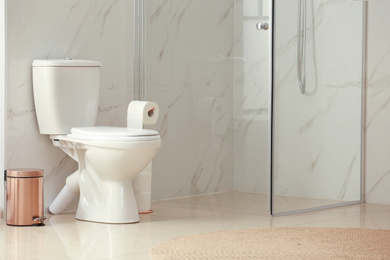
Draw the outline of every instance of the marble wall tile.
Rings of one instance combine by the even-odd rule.
[[[133,62],[132,1],[118,0],[107,1],[101,0],[73,0],[69,1],[51,0],[16,0],[7,2],[7,149],[7,168],[28,168],[35,167],[44,169],[45,206],[48,207],[65,183],[65,178],[71,173],[77,169],[77,164],[58,148],[53,147],[48,137],[39,134],[32,93],[32,85],[31,64],[34,59],[57,59],[65,58],[98,60],[103,63],[101,71],[101,91],[97,124],[103,125],[126,126],[126,119],[127,105],[134,98],[133,75]],[[74,209],[74,205],[69,209]]]
[[[268,32],[253,32],[255,20],[248,17],[246,4],[253,1],[232,0],[204,1],[191,1],[159,0],[146,2],[146,98],[158,102],[161,108],[161,116],[155,128],[161,133],[163,144],[153,164],[153,199],[160,199],[187,196],[233,189],[265,193],[268,188],[268,116],[269,104],[268,81]],[[36,0],[14,0],[7,2],[7,93],[7,167],[37,167],[45,169],[45,205],[49,205],[63,186],[67,176],[77,168],[76,164],[60,150],[53,147],[48,137],[39,134],[34,109],[31,80],[31,63],[33,59],[60,58],[68,57],[99,60],[103,62],[98,124],[124,126],[128,101],[133,99],[132,1],[74,0],[70,1]],[[368,21],[366,121],[366,202],[389,204],[390,167],[387,159],[390,155],[389,130],[390,37],[387,32],[390,19],[386,12],[390,7],[388,1],[369,1]],[[299,111],[306,117],[284,121],[297,127],[299,133],[308,133],[315,128],[317,118],[325,118],[335,112],[332,108],[343,109],[343,102],[351,103],[349,91],[356,92],[356,82],[353,77],[360,63],[342,68],[330,65],[336,56],[345,55],[341,52],[320,54],[319,49],[338,45],[338,41],[327,42],[321,34],[309,34],[309,43],[317,38],[317,50],[310,45],[310,52],[317,51],[317,58],[325,61],[320,67],[309,66],[309,73],[318,77],[308,81],[326,85],[327,99],[313,101],[325,103],[321,109],[313,111]],[[342,1],[328,1],[335,8],[325,5],[313,6],[317,19],[309,26],[318,32],[334,23],[344,23],[343,16],[348,10],[341,5]],[[279,54],[291,55],[291,61],[282,65],[286,75],[279,78],[284,82],[297,85],[294,67],[295,55],[291,51],[296,47],[295,28],[280,49]],[[304,166],[314,170],[331,165],[318,158],[336,159],[337,155],[330,155],[325,148],[318,144],[316,150],[309,154]],[[340,186],[331,187],[330,192],[340,199],[352,196],[348,188],[348,172],[339,179]],[[358,168],[357,143],[345,146],[355,147],[339,162],[347,170]],[[342,77],[334,76],[326,83],[326,79],[340,68],[343,72]],[[299,95],[295,89],[294,93],[286,92],[285,100],[288,104],[290,95]],[[286,191],[290,186],[287,178],[280,188]],[[343,38],[343,33],[334,32],[333,40]],[[350,124],[348,120],[336,120],[333,124]],[[350,135],[351,131],[345,128],[342,136]],[[326,14],[332,13],[330,21],[324,20]],[[350,52],[359,47],[351,44]],[[318,125],[317,132],[326,127]],[[361,30],[358,25],[350,30]],[[260,21],[267,21],[266,17],[260,17]],[[352,110],[358,104],[350,104]],[[69,209],[75,209],[75,203]]]
[[[152,193],[153,199],[158,199],[187,196],[229,190],[233,189],[233,89],[234,69],[233,48],[234,0],[202,1],[187,1],[166,0],[164,1],[145,1],[146,9],[145,23],[146,29],[145,99],[156,101],[160,107],[160,119],[154,128],[158,130],[162,138],[162,146],[153,162],[153,172]]]
[[[270,31],[257,31],[256,26],[257,22],[270,23],[268,9],[267,1],[263,1],[263,6],[260,1],[235,1],[235,56],[237,60],[235,64],[234,103],[234,190],[267,193],[268,189],[269,161],[269,88],[269,53]]]
[[[146,98],[157,101],[162,108],[162,115],[156,127],[163,137],[163,145],[154,163],[154,198],[166,198],[218,191],[212,183],[213,175],[218,175],[218,159],[212,157],[214,153],[202,144],[217,137],[213,116],[210,109],[213,105],[224,103],[221,98],[218,84],[226,84],[212,79],[224,75],[226,81],[231,79],[220,70],[232,71],[229,62],[234,64],[234,84],[234,92],[227,95],[233,95],[233,119],[226,121],[232,127],[234,152],[225,158],[234,158],[234,169],[224,187],[247,191],[266,192],[268,188],[268,148],[269,142],[268,123],[269,100],[268,77],[268,49],[269,35],[262,32],[253,32],[253,25],[259,21],[267,21],[267,17],[245,17],[248,3],[253,1],[216,2],[206,4],[214,16],[204,15],[199,19],[202,9],[191,1],[167,1],[147,2],[146,30],[147,34],[146,87]],[[303,117],[293,120],[287,119],[282,122],[296,126],[299,135],[306,133],[305,140],[291,138],[292,141],[312,142],[317,148],[307,155],[302,167],[310,168],[314,172],[329,168],[332,173],[335,164],[341,164],[345,174],[337,177],[329,177],[319,181],[314,173],[312,181],[320,184],[329,181],[327,188],[321,190],[326,198],[330,193],[333,199],[347,200],[357,198],[356,186],[358,182],[359,154],[359,144],[360,92],[359,88],[360,60],[359,51],[361,47],[361,27],[355,25],[361,22],[361,12],[354,10],[359,2],[333,1],[312,1],[309,7],[309,21],[308,30],[309,52],[316,54],[308,66],[309,81],[308,94],[316,93],[327,98],[314,98],[303,102],[324,103],[318,110],[299,110]],[[287,35],[279,50],[279,55],[286,55],[290,57],[280,68],[287,73],[278,77],[287,84],[297,85],[295,70],[296,27],[294,23],[288,23],[285,29],[292,33],[278,31]],[[350,148],[333,153],[337,147],[323,147],[314,140],[313,132],[328,136],[325,143],[345,143],[344,147]],[[234,4],[234,38],[226,25],[221,31],[222,21],[227,21]],[[290,104],[291,97],[296,95],[300,98],[299,91],[289,89],[281,96],[286,104]],[[346,39],[351,43],[347,49],[337,48],[339,39]],[[297,17],[290,17],[294,12],[283,14],[285,21],[295,21]],[[324,123],[317,123],[317,117],[331,124],[340,126],[331,129]],[[286,191],[290,185],[287,177],[280,189]],[[330,30],[337,24],[343,24],[344,30]],[[353,13],[352,18],[345,21],[345,13]],[[349,144],[345,139],[346,135],[351,137]],[[345,57],[335,64],[334,59]],[[341,110],[346,116],[336,114]],[[306,178],[298,188],[307,183]],[[215,142],[222,149],[223,143]],[[347,103],[350,110],[344,110]],[[337,163],[329,163],[337,158]],[[323,90],[315,89],[321,85]],[[284,159],[290,154],[283,154]],[[330,120],[333,115],[336,119]]]

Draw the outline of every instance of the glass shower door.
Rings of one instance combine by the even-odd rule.
[[[361,166],[362,92],[363,8],[362,1],[344,0],[337,1],[327,0],[273,0],[273,71],[272,108],[271,211],[273,215],[312,210],[360,202],[361,198]]]
[[[153,199],[162,199],[188,196],[233,190],[238,191],[256,193],[265,201],[268,188],[269,131],[269,53],[270,30],[258,30],[256,25],[269,23],[269,0],[200,0],[192,1],[172,0],[138,1],[141,18],[140,34],[141,63],[139,75],[140,80],[138,98],[155,101],[160,106],[160,117],[156,125],[150,127],[159,131],[163,144],[153,162]]]

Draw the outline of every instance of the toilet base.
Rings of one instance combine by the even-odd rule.
[[[105,181],[98,184],[99,189],[97,189],[95,185],[80,185],[80,198],[78,207],[75,218],[79,220],[94,222],[117,224],[134,223],[139,222],[139,215],[131,181],[122,183],[114,181]],[[87,181],[84,184],[92,183]]]
[[[90,220],[80,219],[76,217],[75,218],[76,220],[81,221],[94,223],[109,224],[132,224],[137,223],[140,221],[134,222],[126,222],[122,223],[112,222],[108,222],[96,221]]]

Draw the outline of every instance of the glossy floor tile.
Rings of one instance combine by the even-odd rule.
[[[152,203],[153,214],[141,215],[139,224],[104,224],[80,221],[74,220],[74,214],[50,215],[44,227],[19,227],[7,226],[2,219],[0,226],[0,259],[117,259],[148,260],[149,250],[159,243],[176,237],[191,234],[230,229],[304,226],[315,227],[348,227],[382,229],[390,229],[390,205],[361,204],[307,213],[277,217],[272,217],[268,215],[266,196],[262,194],[235,192],[222,193],[156,202]]]

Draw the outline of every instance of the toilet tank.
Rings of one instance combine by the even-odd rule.
[[[70,129],[74,127],[95,126],[98,110],[100,75],[101,62],[85,60],[34,60],[32,65],[33,83],[33,90],[36,113],[40,132],[42,134],[57,135],[70,133]]]

